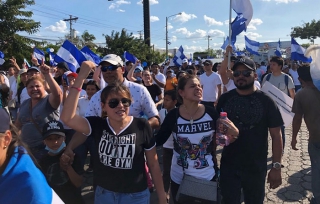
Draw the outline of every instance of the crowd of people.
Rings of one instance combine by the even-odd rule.
[[[293,121],[293,135],[291,143],[292,148],[296,150],[297,136],[303,117],[310,132],[309,151],[312,167],[312,179],[313,203],[320,203],[320,185],[319,159],[320,145],[319,131],[320,109],[318,105],[320,93],[313,85],[308,64],[299,65],[275,56],[268,62],[255,62],[249,58],[232,56],[232,48],[228,46],[221,63],[213,64],[210,59],[196,65],[184,60],[181,66],[170,66],[166,63],[142,67],[139,59],[135,63],[128,61],[124,63],[120,56],[109,54],[103,57],[99,65],[89,61],[83,62],[76,72],[71,72],[67,63],[59,63],[53,68],[32,57],[33,66],[20,68],[15,59],[11,59],[11,66],[7,71],[0,74],[0,189],[7,194],[0,199],[6,203],[49,203],[53,200],[57,203],[84,203],[81,193],[86,156],[90,153],[90,163],[87,172],[93,173],[94,203],[127,204],[149,203],[150,195],[155,189],[160,203],[167,203],[170,197],[175,204],[180,203],[177,197],[178,192],[185,175],[208,181],[219,181],[224,204],[240,203],[242,192],[246,203],[264,203],[266,177],[271,189],[281,186],[281,158],[284,153],[285,139],[284,123],[277,104],[266,94],[259,90],[267,81],[295,100],[291,111],[295,113]],[[216,123],[221,112],[227,112],[227,118],[221,119],[226,128],[225,133],[230,144],[224,146],[219,167],[216,155]],[[272,169],[267,171],[268,134],[272,141]],[[156,146],[162,146],[163,162],[163,171],[161,171],[156,150]],[[12,181],[20,186],[13,191],[20,196],[13,196],[8,187]],[[307,102],[305,98],[312,98],[312,103]]]

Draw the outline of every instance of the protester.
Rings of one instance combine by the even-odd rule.
[[[76,154],[74,157],[74,160],[72,164],[60,165],[60,159],[65,149],[66,144],[65,141],[65,135],[64,128],[62,123],[58,121],[52,120],[45,124],[43,128],[43,141],[46,146],[48,153],[40,162],[40,164],[42,171],[46,177],[49,184],[58,195],[62,199],[65,204],[85,204],[81,195],[81,189],[82,181],[83,167]]]
[[[77,103],[79,95],[77,88],[81,86],[89,71],[94,64],[90,62],[83,62],[81,68],[79,75],[75,82],[74,87],[71,91],[65,103],[65,108],[61,115],[61,119],[69,126],[79,132],[85,134],[75,138],[75,143],[69,145],[67,148],[69,152],[86,140],[86,135],[94,137],[95,142],[99,156],[95,158],[97,162],[94,168],[94,182],[97,186],[95,192],[95,203],[116,203],[120,204],[125,203],[148,203],[150,198],[150,194],[147,188],[147,182],[144,165],[144,154],[145,154],[153,179],[157,192],[160,203],[166,203],[166,198],[161,177],[161,173],[156,154],[156,149],[151,127],[145,119],[135,118],[129,115],[129,108],[131,104],[131,95],[129,89],[121,82],[117,82],[109,83],[107,87],[101,92],[101,98],[102,110],[106,112],[107,118],[105,119],[98,116],[84,118],[76,115],[76,108],[73,104]],[[69,162],[66,155],[62,162]]]
[[[164,91],[175,90],[178,82],[176,77],[174,76],[173,75],[173,70],[172,70],[169,68],[168,67],[166,74],[166,83],[164,89],[166,90]]]
[[[203,64],[204,66],[205,74],[204,72],[201,76],[200,74],[200,80],[203,91],[203,101],[201,101],[202,104],[213,107],[218,100],[221,95],[221,84],[222,82],[220,76],[212,70],[212,61],[210,60],[205,60]]]
[[[293,78],[291,74],[290,73],[290,67],[288,65],[284,65],[282,68],[282,72],[286,74],[291,77],[292,81],[293,79]]]
[[[188,67],[188,61],[186,58],[182,60],[182,64],[179,69],[181,71],[186,71]]]
[[[300,88],[301,90],[301,84],[298,78],[299,77],[298,74],[297,70],[299,67],[300,66],[296,63],[293,63],[292,67],[289,71],[289,73],[292,77],[295,87],[295,92],[297,92]]]
[[[49,186],[44,176],[35,164],[36,161],[28,153],[24,144],[22,143],[18,134],[18,130],[10,123],[10,117],[7,111],[0,107],[0,116],[1,120],[0,127],[0,181],[1,203],[26,203],[30,204],[49,203],[61,204],[63,203],[55,193]]]
[[[156,84],[153,83],[153,80],[150,71],[146,70],[142,73],[143,84],[147,89],[150,94],[152,99],[154,102],[156,107],[161,104],[162,104],[163,100],[162,92],[160,87]],[[158,98],[158,102],[157,100]]]
[[[164,187],[167,196],[168,201],[170,197],[170,193],[169,190],[171,178],[170,177],[171,164],[173,153],[173,146],[174,148],[173,141],[173,136],[171,135],[168,139],[163,145],[162,152],[162,160],[163,170],[162,174]],[[164,96],[164,103],[163,101],[164,108],[159,111],[159,114],[161,122],[162,123],[169,112],[174,109],[177,102],[176,95],[177,95],[176,90],[168,90],[170,91],[165,91]]]
[[[58,85],[62,85],[62,77],[65,72],[70,71],[68,64],[65,62],[61,62],[56,65],[56,70],[54,78],[58,84]]]
[[[234,81],[237,88],[221,95],[216,108],[218,112],[227,112],[228,119],[232,121],[239,130],[239,135],[237,140],[228,146],[224,146],[222,154],[220,169],[220,184],[222,197],[225,204],[229,204],[240,203],[242,189],[244,196],[244,203],[263,204],[265,196],[265,181],[267,169],[268,141],[268,128],[270,133],[272,141],[272,157],[273,166],[268,175],[268,183],[270,183],[270,188],[274,189],[281,185],[281,166],[282,142],[280,128],[283,124],[282,118],[279,109],[273,100],[265,94],[257,90],[254,83],[256,77],[255,68],[255,64],[250,58],[242,57],[232,66]],[[225,58],[228,58],[227,53]]]
[[[320,93],[318,89],[314,86],[313,81],[311,77],[310,70],[310,65],[303,65],[297,70],[299,78],[299,80],[303,88],[296,94],[293,102],[292,111],[294,114],[292,125],[292,138],[291,145],[293,150],[298,150],[296,146],[297,142],[297,137],[303,117],[309,132],[308,152],[310,157],[311,163],[311,186],[313,197],[310,203],[312,204],[316,204],[320,203],[320,135],[320,128],[319,124],[320,120]]]
[[[22,141],[26,143],[30,148],[33,155],[39,160],[47,153],[44,147],[42,136],[42,129],[45,123],[51,120],[59,120],[59,113],[58,109],[62,100],[62,92],[59,86],[53,78],[50,72],[50,67],[43,63],[40,67],[41,71],[44,76],[46,81],[50,87],[51,94],[46,94],[44,87],[44,82],[40,76],[34,76],[28,79],[26,86],[28,93],[31,98],[26,100],[20,107],[17,120],[16,121],[16,125],[21,132],[21,137]]]
[[[7,108],[8,103],[9,95],[10,88],[9,87],[5,81],[5,79],[4,75],[0,74],[0,108]]]
[[[170,176],[171,174],[171,185],[170,189],[174,203],[178,203],[176,200],[176,196],[184,174],[190,175],[199,179],[208,180],[215,179],[217,164],[215,150],[215,134],[216,121],[218,117],[217,113],[214,108],[200,104],[203,94],[199,79],[193,75],[187,75],[179,79],[178,84],[178,99],[181,104],[179,108],[174,109],[168,113],[163,122],[159,131],[156,136],[156,144],[159,146],[164,144],[169,138],[171,134],[173,135],[174,143],[173,153]],[[228,121],[224,121],[231,127],[228,130],[228,135],[238,136],[238,132],[234,125]]]
[[[26,85],[28,78],[27,72],[28,70],[24,68],[19,70],[20,82],[18,85],[17,94],[17,96],[16,100],[18,105],[16,106],[19,107],[20,107],[21,101],[21,94],[23,90],[26,86]]]
[[[38,67],[33,67],[35,66],[31,67],[27,70],[27,77],[28,79],[34,76],[38,76],[41,77],[41,75],[40,71]],[[26,100],[30,98],[29,94],[28,93],[26,86],[22,91],[20,95],[20,104],[21,104]],[[48,91],[47,89],[46,91]]]

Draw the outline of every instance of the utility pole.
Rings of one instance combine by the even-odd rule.
[[[149,0],[143,0],[143,10],[144,26],[144,36],[145,44],[147,44],[150,48],[150,39],[151,41],[150,36],[150,7]]]
[[[139,39],[142,40],[142,34],[143,30],[138,30],[140,31],[137,31],[139,35]]]
[[[77,19],[78,21],[78,17],[72,17],[72,15],[68,15],[70,16],[69,19],[65,19],[62,21],[67,21],[65,22],[69,21],[70,27],[70,39],[73,44],[72,28],[72,24],[74,20],[75,23]]]
[[[210,47],[209,40],[213,40],[210,38],[212,37],[208,35],[207,37],[208,43],[208,56],[210,56],[210,49],[209,51]]]

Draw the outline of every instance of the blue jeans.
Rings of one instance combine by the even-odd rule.
[[[106,204],[104,203],[113,204],[150,204],[150,193],[148,189],[145,190],[140,192],[134,193],[120,193],[109,191],[99,186],[97,186],[95,192],[95,199],[94,203],[97,204]]]
[[[311,184],[313,196],[317,204],[320,204],[320,141],[319,143],[315,143],[309,142],[308,146],[308,150],[311,162]]]

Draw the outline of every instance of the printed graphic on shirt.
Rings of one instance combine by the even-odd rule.
[[[178,124],[178,130],[179,134],[188,133],[199,133],[208,131],[212,130],[211,121],[207,121],[207,122],[198,123],[190,124]]]
[[[54,185],[59,186],[63,185],[68,182],[69,179],[65,172],[60,168],[60,164],[58,163],[53,163],[53,164],[49,166],[47,172],[47,176],[48,182]]]
[[[106,166],[119,169],[132,169],[133,160],[135,152],[136,133],[125,135],[120,136],[114,135],[110,135],[105,129],[99,143],[99,154],[100,162]]]
[[[255,127],[255,125],[259,123],[261,120],[263,116],[263,112],[264,108],[262,103],[260,99],[255,96],[245,97],[243,97],[236,95],[235,96],[230,98],[222,109],[228,112],[228,118],[232,120],[235,125],[241,130],[249,130]]]
[[[187,169],[189,165],[187,160],[188,158],[194,161],[194,163],[193,168],[197,169],[201,169],[209,166],[208,162],[205,156],[211,153],[210,150],[212,150],[212,142],[211,144],[212,139],[212,135],[211,134],[207,136],[205,136],[200,140],[199,144],[192,144],[188,138],[186,137],[177,137],[177,142],[180,148],[180,155],[177,160],[177,165],[182,166]]]

